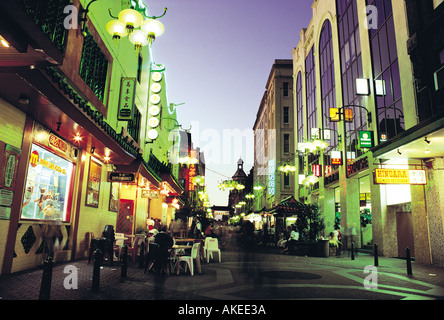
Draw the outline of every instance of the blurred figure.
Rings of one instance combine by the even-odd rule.
[[[42,239],[44,244],[42,257],[44,262],[50,256],[54,261],[54,255],[58,250],[60,242],[63,237],[61,229],[61,220],[49,220],[49,222],[44,224],[42,228]]]

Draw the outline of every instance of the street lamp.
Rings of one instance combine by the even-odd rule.
[[[114,20],[109,21],[106,26],[106,29],[116,43],[122,38],[128,36],[130,42],[134,44],[136,51],[138,51],[144,46],[151,45],[153,41],[164,33],[164,27],[162,23],[157,20],[166,14],[167,8],[164,8],[164,13],[159,16],[148,16],[146,6],[140,1],[136,1],[132,0],[130,8],[121,10],[117,17],[112,15],[111,9],[108,9],[109,14]],[[91,4],[99,0],[91,0],[84,9],[80,9],[78,18],[81,23],[81,32],[85,35],[87,16]]]

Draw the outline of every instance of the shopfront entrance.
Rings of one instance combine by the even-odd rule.
[[[411,212],[397,212],[396,215],[397,234],[398,248],[398,257],[406,258],[406,248],[409,248],[411,256],[413,257],[415,256],[414,251],[413,225]]]
[[[134,205],[134,201],[132,200],[121,199],[119,202],[119,207],[116,224],[116,232],[118,233],[122,233],[128,235],[132,235],[133,225]]]

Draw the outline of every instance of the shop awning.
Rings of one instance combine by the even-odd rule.
[[[275,217],[283,216],[281,217],[295,215],[304,213],[305,209],[307,206],[304,204],[298,201],[292,196],[291,196],[284,199],[271,209],[268,213],[272,213]]]
[[[116,169],[115,172],[120,173],[130,173],[139,174],[150,182],[155,188],[159,189],[161,186],[161,178],[140,159],[137,159],[130,164],[128,165],[115,165]]]
[[[182,187],[177,181],[171,174],[172,173],[161,173],[161,177],[162,183],[166,183],[168,185],[170,192],[169,196],[179,196],[183,193],[184,189]]]

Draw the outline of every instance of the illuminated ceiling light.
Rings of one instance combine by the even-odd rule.
[[[2,38],[0,41],[3,46],[7,48],[11,47],[10,46],[8,42],[4,39]]]
[[[119,13],[118,18],[125,26],[125,27],[129,34],[133,33],[134,29],[139,27],[142,23],[143,21],[143,17],[141,13],[136,10],[132,9],[124,9]]]
[[[110,161],[110,157],[109,156],[105,156],[104,159],[106,161]]]
[[[430,150],[428,149],[426,149],[423,151],[427,154],[431,153],[430,152]]]

